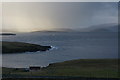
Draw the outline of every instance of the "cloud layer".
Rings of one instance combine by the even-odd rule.
[[[3,3],[3,31],[7,30],[8,31],[14,31],[25,32],[41,30],[49,30],[57,28],[69,28],[73,29],[82,28],[90,26],[99,24],[112,23],[117,23],[118,21],[118,4],[113,2],[75,2],[60,2],[56,3],[54,2],[48,3],[50,2],[45,3],[39,2],[17,2],[12,2],[10,3]]]

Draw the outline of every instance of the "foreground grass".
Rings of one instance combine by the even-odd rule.
[[[2,44],[2,52],[3,54],[8,53],[6,54],[11,53],[16,53],[29,52],[41,51],[45,51],[50,49],[52,47],[48,46],[43,46],[34,44],[19,42],[9,42],[3,41]]]
[[[4,78],[1,80],[118,80],[120,79],[114,78],[84,78],[78,77],[76,78]]]
[[[120,78],[118,75],[118,60],[116,59],[81,59],[77,60],[74,60],[68,61],[57,63],[50,64],[50,65],[46,67],[41,69],[42,70],[36,71],[25,72],[24,69],[19,69],[17,70],[13,68],[14,69],[10,68],[3,68],[3,76],[6,75],[10,75],[25,76],[66,76],[70,77],[68,76],[72,77],[70,76],[75,77],[87,77],[85,78],[89,77],[88,78],[92,77],[97,78]]]

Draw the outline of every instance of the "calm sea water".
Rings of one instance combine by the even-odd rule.
[[[89,33],[71,32],[66,33],[50,32],[40,32],[36,33],[26,33],[18,34],[15,36],[3,36],[3,41],[11,41],[24,42],[37,44],[44,45],[53,46],[53,49],[49,51],[43,52],[31,52],[12,54],[6,54],[2,55],[2,65],[5,67],[20,67],[18,68],[33,66],[46,66],[51,63],[60,62],[68,60],[79,59],[92,59],[92,58],[96,59],[113,58],[117,58],[118,56],[118,40],[117,33]]]

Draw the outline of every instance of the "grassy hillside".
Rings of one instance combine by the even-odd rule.
[[[89,77],[88,78],[92,77],[97,78],[116,78],[120,77],[118,75],[118,60],[116,59],[78,59],[80,60],[75,60],[67,61],[59,63],[55,63],[48,65],[50,66],[45,67],[38,71],[33,71],[27,72],[23,70],[25,69],[14,69],[8,68],[10,69],[6,68],[3,68],[3,76],[6,75],[11,75],[26,76],[67,76],[72,77],[70,76],[75,77],[87,77],[85,78]]]
[[[33,44],[28,43],[16,42],[9,42],[3,41],[2,44],[2,51],[3,55],[5,53],[15,53],[28,52],[42,51],[44,51],[48,50],[52,47],[48,46],[44,46]]]

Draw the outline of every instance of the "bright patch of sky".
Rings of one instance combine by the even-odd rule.
[[[57,28],[66,28],[75,29],[88,27],[94,25],[104,24],[109,23],[117,23],[118,21],[118,3],[114,2],[6,2],[2,4],[2,12],[3,14],[2,19],[3,27],[3,31],[7,32],[8,31],[26,32],[44,30],[51,30]]]

